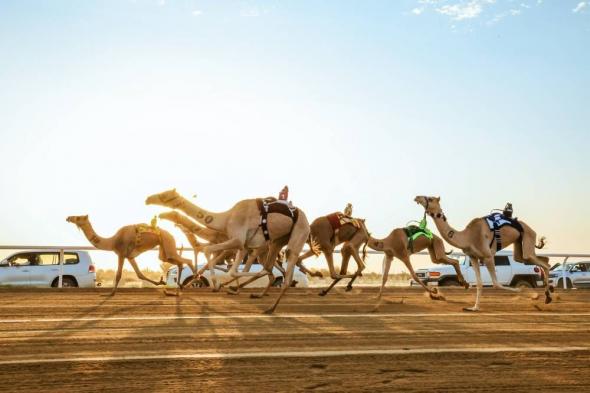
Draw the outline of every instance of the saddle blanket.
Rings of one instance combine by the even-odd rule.
[[[349,224],[349,223],[353,225],[357,228],[361,228],[362,224],[362,220],[357,218],[353,218],[345,215],[339,212],[335,212],[326,216],[328,220],[334,231],[338,230],[338,229],[344,225]]]

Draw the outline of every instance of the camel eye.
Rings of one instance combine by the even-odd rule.
[[[433,199],[430,197],[426,199],[429,201],[427,202],[432,202]]]

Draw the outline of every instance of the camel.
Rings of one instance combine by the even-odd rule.
[[[159,246],[159,257],[163,262],[178,265],[178,280],[184,264],[188,264],[194,272],[195,268],[191,260],[181,257],[178,253],[176,247],[176,242],[170,233],[156,226],[154,220],[151,225],[143,224],[128,225],[121,228],[111,238],[104,238],[97,235],[92,226],[87,215],[83,216],[69,216],[65,221],[75,224],[84,234],[93,246],[100,250],[111,251],[115,252],[118,257],[118,264],[114,286],[110,295],[114,296],[121,278],[124,261],[128,260],[138,277],[155,285],[165,285],[164,281],[162,277],[159,282],[152,280],[144,275],[139,269],[135,258],[144,252]],[[178,290],[182,289],[181,285]]]
[[[392,261],[396,257],[403,262],[414,280],[422,286],[429,294],[432,300],[444,300],[443,296],[439,294],[436,288],[429,288],[417,277],[410,260],[410,255],[428,249],[430,256],[432,262],[438,264],[449,264],[453,266],[457,274],[458,283],[468,289],[469,285],[465,280],[461,272],[458,260],[448,257],[445,251],[443,242],[441,238],[431,233],[432,239],[425,235],[421,235],[415,238],[408,234],[418,230],[426,230],[426,223],[425,218],[419,227],[414,226],[410,226],[406,228],[395,228],[385,239],[378,239],[371,237],[368,240],[368,247],[374,250],[384,252],[382,284],[377,298],[378,302],[381,299],[388,276]]]
[[[310,232],[309,223],[303,211],[299,209],[290,210],[286,204],[269,202],[261,199],[246,199],[235,204],[230,210],[220,213],[213,213],[201,208],[180,195],[174,189],[149,196],[146,200],[146,204],[158,205],[180,210],[203,226],[223,233],[228,236],[228,240],[219,244],[209,245],[203,250],[207,258],[210,271],[215,287],[217,284],[213,268],[220,257],[211,258],[212,254],[220,251],[238,249],[235,261],[241,261],[247,249],[255,250],[249,256],[248,260],[253,260],[268,249],[268,241],[272,245],[274,241],[288,236],[286,278],[279,294],[274,303],[265,313],[273,313],[292,281],[293,271],[299,255],[309,236]],[[247,276],[252,277],[255,273],[245,272],[241,273],[237,272],[238,263],[233,263],[229,273],[233,277]],[[274,253],[274,249],[269,252],[269,256]]]
[[[305,259],[317,253],[317,247],[313,247],[311,239],[319,245],[319,249],[325,256],[329,269],[331,278],[334,280],[327,289],[322,290],[318,295],[325,296],[341,279],[350,278],[345,291],[350,291],[356,278],[360,276],[365,268],[366,248],[366,243],[370,236],[365,225],[364,220],[354,219],[347,220],[342,225],[340,222],[341,213],[334,213],[329,215],[320,217],[314,220],[310,225],[311,234],[310,239],[310,250],[299,257],[297,265],[302,266],[301,262]],[[334,265],[333,254],[336,246],[343,243],[341,250],[342,261],[340,272],[336,273]],[[357,264],[357,271],[353,274],[347,276],[347,268],[351,255]],[[364,244],[363,257],[359,257],[359,247]],[[350,213],[344,217],[349,217],[352,212],[350,205],[346,206]]]
[[[170,211],[159,214],[159,218],[171,221],[182,230],[195,251],[195,267],[197,264],[197,254],[204,249],[207,245],[220,243],[228,240],[226,235],[214,230],[207,228],[201,226],[186,216],[175,211]],[[234,264],[236,251],[232,250],[226,250],[219,253],[224,253],[224,260],[230,264]],[[245,285],[240,285],[237,287],[228,287],[228,294],[236,294]],[[248,258],[243,271],[248,273],[254,260]],[[277,259],[275,265],[285,277],[285,271]],[[195,235],[209,241],[209,244],[202,244],[197,241]],[[240,277],[235,277],[230,280],[220,285],[221,288],[237,280]],[[264,261],[267,256],[267,252],[262,252],[258,257],[259,261]],[[207,267],[207,265],[198,270],[198,275],[201,275]],[[249,279],[248,283],[254,281]],[[302,271],[306,268],[302,267]],[[253,253],[253,250],[248,251]]]
[[[204,227],[198,224],[189,218],[175,211],[170,211],[159,214],[159,218],[173,222],[177,226],[184,232],[186,230],[207,241],[211,244],[216,244],[224,242],[228,240],[227,235],[215,230]],[[214,255],[215,257],[222,253],[221,261],[227,261],[225,262],[233,261],[236,253],[234,250],[226,250]],[[199,249],[196,251],[201,251],[206,245],[199,244]],[[197,262],[195,253],[195,266]],[[191,242],[192,238],[189,238],[189,242]],[[198,274],[202,274],[201,269]]]
[[[482,288],[482,283],[480,269],[480,263],[486,266],[490,274],[494,287],[511,291],[520,291],[520,289],[505,287],[498,282],[495,270],[494,255],[498,249],[514,244],[514,259],[519,262],[538,266],[544,270],[545,303],[549,304],[552,300],[551,294],[553,287],[549,285],[548,281],[550,265],[549,258],[536,255],[535,248],[541,249],[545,244],[545,238],[541,237],[539,243],[535,245],[536,235],[535,231],[522,221],[518,220],[522,231],[518,230],[513,226],[507,225],[503,226],[495,233],[490,228],[485,218],[475,218],[461,231],[456,230],[450,226],[440,204],[440,197],[418,196],[413,200],[424,207],[425,211],[434,221],[443,239],[450,244],[461,249],[471,259],[477,282],[477,290],[475,303],[473,307],[466,307],[463,311],[479,311]]]

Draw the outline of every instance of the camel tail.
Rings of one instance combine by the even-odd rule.
[[[368,239],[364,244],[362,251],[362,258],[363,262],[365,261],[367,256],[367,253]]]
[[[316,257],[320,255],[321,253],[321,249],[319,244],[311,234],[310,233],[308,240],[309,246],[310,244],[310,249],[314,254]]]
[[[540,249],[544,248],[544,247],[547,243],[546,237],[544,236],[543,236],[539,239],[539,243],[535,245],[535,248]]]

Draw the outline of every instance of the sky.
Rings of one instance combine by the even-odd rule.
[[[375,237],[385,237],[392,229],[422,217],[422,208],[413,202],[414,195],[438,195],[451,224],[461,230],[470,220],[512,201],[516,215],[548,238],[547,252],[590,252],[590,202],[590,110],[590,1],[558,0],[245,1],[149,0],[53,1],[0,1],[0,178],[0,245],[88,245],[86,239],[64,217],[88,213],[98,234],[109,237],[122,225],[148,221],[164,208],[143,205],[147,195],[173,188],[210,211],[225,211],[241,199],[274,195],[287,183],[291,199],[311,220],[353,204],[355,216],[366,218],[368,228]],[[187,243],[171,225],[163,223],[183,243]]]

